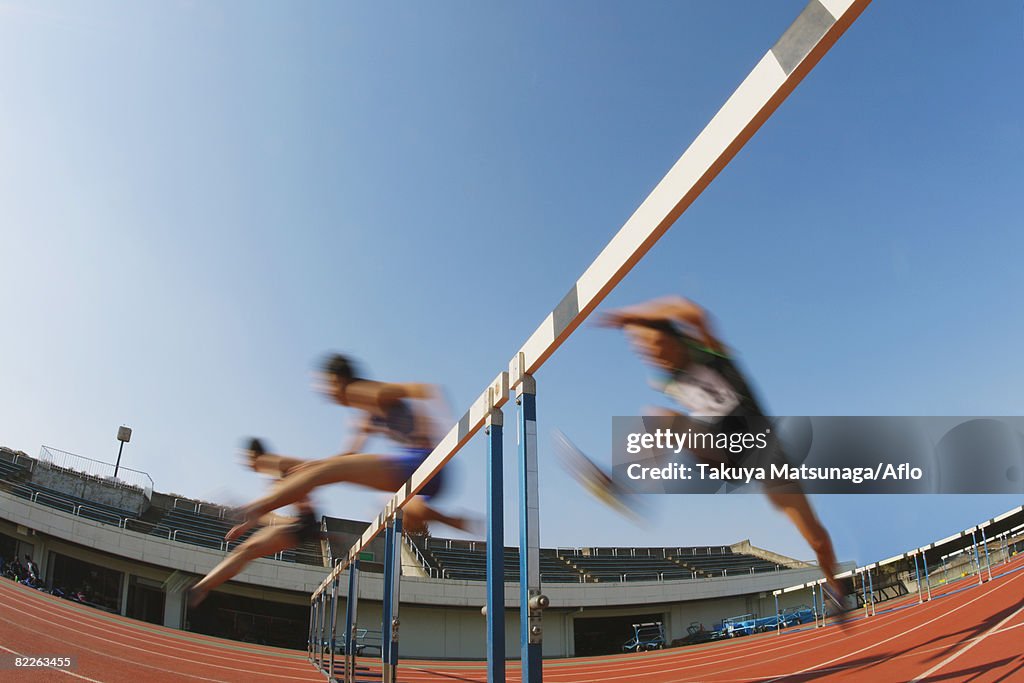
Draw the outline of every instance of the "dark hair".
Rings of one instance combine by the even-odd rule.
[[[685,342],[686,336],[671,320],[664,318],[651,319],[631,318],[623,322],[623,328],[631,326],[642,327],[658,331],[667,334],[675,340],[681,343]]]
[[[345,382],[361,379],[357,364],[351,359],[340,354],[335,353],[327,356],[324,360],[321,366],[322,372]]]

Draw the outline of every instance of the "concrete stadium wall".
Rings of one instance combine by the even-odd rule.
[[[139,515],[149,506],[149,501],[141,490],[121,487],[105,483],[100,480],[67,473],[57,469],[50,469],[44,462],[37,462],[31,476],[31,481],[35,484],[79,498],[119,508]]]
[[[686,637],[686,627],[695,620],[709,626],[725,617],[752,612],[764,615],[774,613],[772,590],[818,579],[818,570],[811,568],[735,577],[668,582],[642,582],[591,584],[548,584],[544,589],[552,603],[544,618],[544,656],[552,657],[574,655],[574,621],[581,618],[658,613],[663,614],[670,639]],[[109,567],[125,574],[163,583],[167,589],[164,624],[180,628],[184,622],[184,590],[188,577],[205,574],[224,558],[223,553],[101,524],[18,498],[0,490],[0,531],[34,545],[34,553],[46,577],[46,552],[51,551]],[[401,649],[403,656],[439,658],[482,658],[485,654],[485,621],[479,610],[485,603],[485,583],[404,575],[401,588]],[[326,569],[262,559],[252,563],[232,582],[222,587],[223,592],[286,603],[307,605],[311,594],[326,576]],[[359,622],[365,627],[379,630],[383,582],[380,574],[362,572],[360,579]],[[514,658],[519,650],[518,584],[505,585],[507,653]],[[784,606],[811,602],[808,594],[786,594]],[[343,577],[341,595],[347,592],[347,579]]]

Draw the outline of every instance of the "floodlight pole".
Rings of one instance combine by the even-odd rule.
[[[116,480],[118,474],[119,466],[124,444],[130,441],[132,431],[130,427],[122,426],[118,428],[117,438],[120,443],[116,464],[115,463],[114,477]]]

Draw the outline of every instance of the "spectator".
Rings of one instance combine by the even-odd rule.
[[[28,575],[27,578],[31,579],[34,583],[39,581],[40,573],[38,565],[34,563],[30,555],[26,553],[25,558],[26,559],[25,568]]]

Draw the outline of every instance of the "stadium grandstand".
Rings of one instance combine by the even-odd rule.
[[[96,471],[96,462],[63,453],[59,464],[52,461],[53,449],[44,448],[39,458],[0,447],[0,551],[7,581],[14,579],[12,558],[30,556],[39,567],[39,581],[20,581],[68,600],[34,608],[59,612],[57,605],[79,603],[102,619],[130,619],[122,624],[145,623],[250,643],[293,649],[297,663],[310,648],[309,592],[365,528],[366,522],[323,517],[324,541],[258,561],[215,593],[198,610],[188,611],[183,594],[192,581],[219,561],[231,546],[221,539],[233,521],[226,507],[131,485]],[[717,546],[544,548],[541,553],[542,577],[552,604],[546,612],[545,658],[592,657],[692,645],[697,653],[715,641],[775,632],[812,635],[811,624],[824,626],[818,567],[761,549],[746,542]],[[405,535],[402,540],[402,646],[408,672],[417,671],[416,680],[445,680],[484,658],[485,542],[423,535]],[[906,607],[959,596],[966,587],[994,585],[996,589],[1013,573],[1024,545],[1024,508],[1018,508],[973,528],[864,567],[846,566],[858,586],[856,619],[897,618]],[[361,624],[379,623],[383,593],[383,540],[368,545],[360,557],[364,583],[360,591]],[[518,548],[504,548],[509,640],[514,639]],[[380,657],[381,632],[361,625],[355,647],[365,662]],[[210,640],[205,647],[231,648],[227,641]],[[32,604],[14,595],[19,610]],[[140,666],[118,659],[115,665],[128,668]],[[153,637],[174,640],[165,630]]]
[[[228,507],[128,485],[96,470],[95,462],[64,453],[59,464],[52,463],[54,450],[44,447],[39,457],[0,448],[0,555],[7,561],[29,554],[40,567],[41,588],[105,612],[204,634],[302,650],[307,648],[309,592],[365,528],[366,522],[323,517],[325,540],[258,561],[191,613],[185,605],[184,592],[193,580],[219,562],[231,547],[222,537],[233,522]],[[718,546],[544,548],[541,552],[541,576],[552,603],[547,613],[546,657],[590,656],[622,652],[639,624],[661,624],[666,646],[717,638],[740,614],[763,620],[787,609],[794,614],[815,602],[812,587],[821,577],[815,566],[743,542]],[[484,657],[481,607],[484,603],[486,544],[482,541],[405,534],[402,545],[403,603],[403,656],[474,660]],[[984,543],[967,532],[872,565],[872,592],[860,591],[860,606],[925,594],[932,588],[976,573],[997,560],[1009,560],[1024,540],[1020,510],[991,526]],[[383,540],[377,540],[360,555],[365,581],[359,602],[367,624],[378,622],[381,608]],[[504,548],[507,583],[518,582],[518,548]],[[362,630],[361,651],[371,655],[380,636],[371,629]],[[507,589],[507,607],[515,608],[514,585]],[[514,639],[515,612],[510,610],[508,631]],[[911,559],[919,552],[927,558],[918,569]]]
[[[159,492],[150,485],[135,485],[112,477],[105,464],[44,446],[37,457],[7,449],[0,450],[0,555],[8,559],[31,554],[41,569],[41,586],[101,610],[167,626],[228,638],[299,649],[307,648],[309,593],[367,526],[365,522],[323,517],[324,540],[258,561],[191,613],[185,605],[184,590],[237,544],[224,541],[224,534],[233,524],[228,507]],[[593,547],[541,549],[541,574],[553,603],[547,615],[552,625],[547,657],[621,652],[638,622],[665,623],[669,640],[684,638],[691,623],[713,624],[732,614],[771,612],[771,591],[817,578],[816,566],[764,550],[745,542],[711,547]],[[403,652],[412,657],[477,658],[484,656],[481,608],[485,601],[486,542],[424,535],[404,535],[402,546],[403,586]],[[360,605],[371,621],[380,610],[383,543],[382,539],[364,549],[360,559],[367,578]],[[505,547],[506,582],[518,582],[519,548]]]

